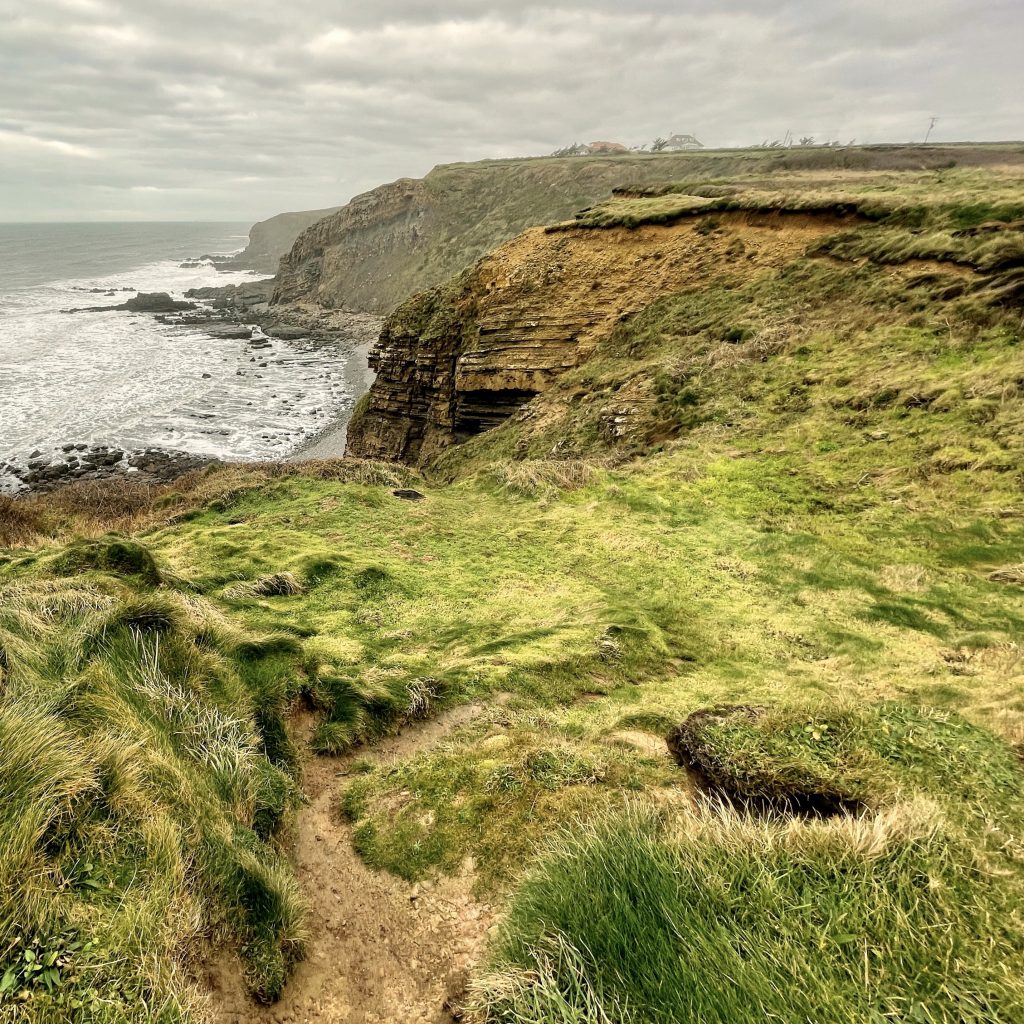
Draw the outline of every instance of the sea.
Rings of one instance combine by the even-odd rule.
[[[248,225],[229,223],[0,224],[0,460],[21,463],[39,451],[45,456],[67,443],[87,443],[127,449],[159,447],[232,460],[281,459],[297,451],[352,406],[356,395],[346,375],[346,354],[329,343],[275,340],[256,354],[245,341],[217,339],[197,327],[164,325],[150,315],[121,311],[67,312],[74,307],[118,305],[139,292],[164,291],[179,299],[189,288],[239,283],[267,276],[248,272],[218,271],[212,261],[182,266],[189,261],[239,252],[247,243]]]

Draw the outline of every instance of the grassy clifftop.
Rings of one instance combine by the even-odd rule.
[[[304,232],[281,263],[275,301],[282,303],[316,303],[333,309],[342,307],[387,314],[415,292],[441,284],[526,228],[561,220],[604,198],[616,187],[698,179],[703,181],[728,177],[762,181],[781,175],[828,175],[845,172],[936,169],[950,166],[979,167],[1024,160],[1019,146],[909,147],[789,150],[762,150],[664,154],[639,154],[593,158],[541,158],[440,165],[422,179],[402,179],[362,195]]]
[[[1024,1013],[1019,960],[1024,947],[1022,582],[1024,387],[1016,172],[1011,169],[865,181],[896,203],[883,218],[851,214],[771,245],[749,209],[721,209],[654,224],[631,204],[630,221],[534,233],[513,252],[524,258],[568,237],[562,265],[603,248],[609,267],[640,243],[702,268],[592,334],[587,354],[499,426],[443,450],[421,472],[367,462],[221,469],[159,492],[80,490],[5,506],[0,615],[4,803],[0,816],[4,888],[0,935],[1,1014],[29,1020],[202,1020],[201,964],[212,944],[237,952],[257,995],[273,998],[295,959],[314,945],[284,855],[301,785],[289,716],[299,706],[315,714],[312,748],[325,758],[361,748],[415,720],[473,701],[479,711],[428,752],[350,765],[331,796],[368,864],[418,883],[468,870],[476,895],[504,912],[485,961],[458,998],[473,1020],[492,1022],[840,1021],[1016,1022]],[[546,255],[516,279],[538,303],[559,288]]]

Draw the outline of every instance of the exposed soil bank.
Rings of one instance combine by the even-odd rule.
[[[294,832],[294,859],[297,874],[309,904],[308,958],[298,966],[280,1001],[266,1008],[253,1002],[244,988],[236,959],[226,954],[211,966],[208,977],[214,1018],[222,1024],[302,1024],[309,1021],[329,1021],[333,1024],[438,1024],[454,1020],[452,1009],[461,1000],[470,968],[480,957],[493,911],[472,899],[473,863],[468,861],[461,876],[441,878],[436,884],[411,884],[366,866],[352,847],[351,830],[339,814],[339,798],[346,772],[354,759],[384,761],[407,758],[435,746],[453,730],[484,712],[480,705],[467,705],[415,726],[377,746],[337,760],[309,754],[308,740],[314,722],[307,713],[296,718],[294,732],[305,757],[303,767],[304,789],[309,803],[298,814]]]

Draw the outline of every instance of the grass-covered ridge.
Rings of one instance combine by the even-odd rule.
[[[0,914],[0,1015],[31,1020],[200,1020],[199,964],[216,944],[238,952],[256,992],[271,998],[308,937],[284,853],[300,787],[288,716],[301,705],[317,715],[311,746],[326,756],[357,750],[411,721],[472,700],[481,711],[431,751],[399,761],[355,763],[334,797],[368,863],[415,881],[474,862],[476,891],[508,911],[489,958],[472,985],[470,1013],[488,1022],[834,1021],[1016,1022],[1024,1011],[1022,813],[1024,463],[1024,354],[1020,308],[1010,294],[956,286],[976,271],[931,257],[895,263],[858,247],[927,228],[863,220],[855,232],[745,280],[737,248],[731,278],[663,296],[601,338],[591,361],[567,373],[520,416],[447,452],[423,475],[375,464],[234,468],[199,475],[153,495],[92,490],[10,505],[0,566],[1,855],[5,886]],[[393,492],[411,483],[425,500],[405,501]],[[728,217],[701,230],[730,233]]]
[[[291,682],[274,644],[243,632],[216,609],[174,584],[162,585],[151,553],[139,544],[114,538],[64,550],[31,566],[15,562],[0,598],[0,778],[4,811],[0,828],[0,869],[6,882],[0,909],[0,1005],[22,1005],[38,1020],[180,1020],[195,999],[187,972],[191,949],[214,931],[238,944],[253,990],[263,998],[274,998],[304,941],[302,900],[274,838],[298,796],[281,718],[289,702]]]
[[[422,179],[403,179],[358,197],[299,236],[278,273],[277,301],[312,302],[387,313],[418,291],[438,286],[526,228],[564,219],[605,196],[615,187],[646,188],[655,183],[687,181],[704,193],[708,182],[741,182],[781,190],[780,181],[804,188],[809,178],[826,188],[837,177],[863,177],[880,188],[921,171],[971,173],[971,169],[1021,169],[1024,153],[1019,145],[810,147],[798,150],[757,149],[667,153],[632,153],[602,158],[546,157],[438,165]]]

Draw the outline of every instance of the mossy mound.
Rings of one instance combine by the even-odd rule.
[[[984,799],[995,791],[1021,790],[1024,777],[1006,745],[955,715],[891,703],[852,708],[720,706],[698,710],[668,734],[666,742],[676,762],[691,772],[696,782],[709,792],[746,809],[817,817],[878,809],[892,802],[910,786],[940,798],[957,792],[964,799]]]
[[[137,541],[119,537],[109,537],[94,541],[81,542],[70,545],[51,562],[53,573],[63,576],[72,576],[91,569],[124,577],[133,577],[146,584],[155,585],[161,582],[160,571],[152,554],[148,548]]]
[[[846,731],[840,722],[809,719],[804,722],[768,712],[765,708],[745,706],[722,706],[697,711],[667,735],[666,742],[675,760],[689,771],[697,784],[717,796],[749,808],[815,816],[825,816],[862,809],[869,794],[859,754],[843,748]]]

